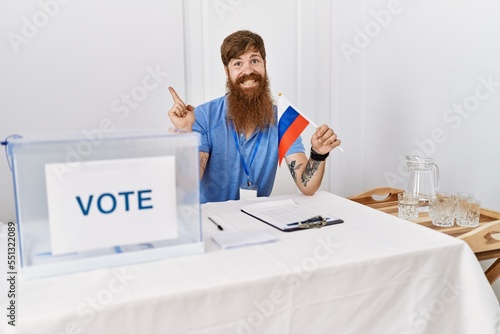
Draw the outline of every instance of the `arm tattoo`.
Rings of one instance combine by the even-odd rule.
[[[209,157],[208,153],[204,153],[206,154],[200,154],[200,160],[199,162],[201,171],[203,171],[203,173],[205,169],[208,161],[208,157]]]
[[[300,164],[296,166],[296,161],[294,160],[290,162],[289,168],[290,172],[295,182],[297,182],[296,173],[295,171],[299,169],[302,165],[303,164]]]
[[[302,174],[302,182],[304,186],[307,186],[307,184],[313,176],[317,170],[319,165],[320,165],[321,161],[309,160],[303,173]]]

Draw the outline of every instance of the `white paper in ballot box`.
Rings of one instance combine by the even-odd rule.
[[[63,163],[51,163],[45,165],[45,169],[52,255],[64,254],[102,248],[177,238],[178,234],[175,190],[175,156],[161,156],[127,159],[85,161],[70,167]]]

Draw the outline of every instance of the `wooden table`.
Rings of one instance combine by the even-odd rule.
[[[479,260],[497,259],[485,272],[488,282],[493,283],[500,275],[500,213],[498,212],[481,208],[480,223],[478,227],[474,228],[463,227],[455,225],[452,227],[440,227],[432,225],[428,212],[419,212],[419,218],[411,221],[418,224],[461,239],[467,242]],[[376,188],[348,198],[349,199],[392,215],[397,216],[398,212],[397,194],[403,191],[402,189],[392,188]]]

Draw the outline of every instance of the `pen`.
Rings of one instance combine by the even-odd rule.
[[[218,229],[222,231],[223,229],[224,228],[213,219],[210,217],[208,217],[209,220],[216,225]]]
[[[306,224],[318,222],[323,220],[323,217],[321,216],[316,216],[311,218],[310,218],[303,221],[290,223],[287,223],[287,226],[294,226],[302,224]]]

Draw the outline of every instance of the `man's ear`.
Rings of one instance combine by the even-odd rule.
[[[225,64],[224,67],[224,68],[227,78],[229,78],[229,75],[228,68]]]

